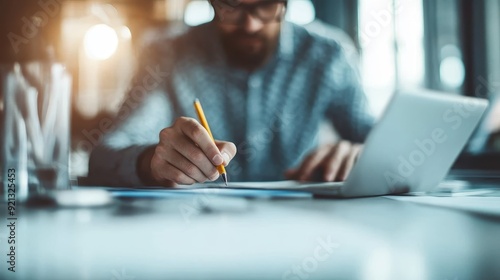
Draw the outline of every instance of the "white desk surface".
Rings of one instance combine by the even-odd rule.
[[[452,280],[500,278],[500,217],[462,210],[431,206],[381,197],[354,199],[315,199],[308,197],[273,199],[262,197],[251,199],[199,193],[190,195],[156,198],[122,198],[112,205],[98,208],[19,208],[17,226],[17,273],[12,273],[6,270],[6,226],[1,225],[0,250],[1,256],[0,279],[196,279],[429,279]],[[6,222],[6,211],[1,211],[0,220]]]

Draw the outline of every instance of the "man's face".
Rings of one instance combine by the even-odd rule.
[[[242,67],[249,68],[255,68],[260,66],[265,63],[275,50],[278,43],[281,26],[281,19],[284,12],[284,3],[270,0],[216,0],[212,3],[216,11],[216,17],[215,22],[221,36],[222,41],[230,62]],[[242,9],[242,7],[256,7],[253,9]]]

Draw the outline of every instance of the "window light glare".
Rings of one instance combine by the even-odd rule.
[[[105,24],[98,24],[89,28],[85,35],[84,40],[84,49],[87,56],[92,59],[101,60],[105,60],[111,57],[116,51],[118,47],[118,36],[115,30],[111,27]]]
[[[290,21],[300,25],[305,25],[310,23],[314,21],[316,16],[314,7],[313,3],[309,0],[291,0],[288,4],[288,9],[286,18]]]
[[[203,1],[197,0],[189,3],[186,8],[184,16],[184,20],[187,25],[191,26],[195,26],[203,24],[211,21],[214,17],[214,12],[213,8],[208,1],[202,0]]]

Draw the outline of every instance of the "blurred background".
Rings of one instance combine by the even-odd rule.
[[[105,1],[71,0],[0,0],[0,63],[9,63],[14,61],[51,60],[63,62],[73,77],[71,126],[72,150],[70,164],[71,178],[87,175],[88,155],[103,134],[110,129],[112,117],[116,114],[126,92],[136,64],[136,59],[143,48],[157,39],[212,20],[214,13],[207,0],[111,0]],[[493,101],[500,89],[500,0],[290,0],[286,19],[298,24],[306,25],[318,20],[342,29],[350,36],[359,51],[361,75],[374,112],[379,117],[395,89],[427,88],[444,91],[454,94],[488,98]],[[500,142],[497,135],[500,127],[500,108],[493,106],[489,118],[475,136],[488,145],[469,148],[474,152],[488,152],[500,150]]]

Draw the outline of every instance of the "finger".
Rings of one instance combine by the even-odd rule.
[[[200,169],[202,171],[206,178],[215,178],[216,168],[198,147],[188,138],[185,135],[177,133],[172,129],[165,129],[160,134],[160,143],[157,147],[155,152],[162,156],[163,159],[175,165],[171,158],[177,156],[173,151],[177,151],[179,153]]]
[[[172,149],[169,150],[174,150],[188,160],[191,164],[196,166],[205,176],[207,178],[212,181],[218,179],[218,173],[216,168],[210,160],[206,156],[200,148],[193,143],[190,139],[185,136],[179,136],[167,145],[171,145]],[[172,160],[168,160],[167,157],[176,156],[167,149],[166,158],[168,162],[172,163]]]
[[[284,175],[286,179],[291,180],[297,180],[298,169],[294,168],[295,169],[290,169],[285,172]]]
[[[182,118],[182,125],[180,125],[181,132],[193,141],[203,152],[213,165],[218,166],[222,164],[224,160],[219,150],[210,136],[208,132],[200,123],[193,119],[186,118]]]
[[[174,166],[173,166],[169,164],[168,163],[169,167],[165,169],[164,174],[165,174],[165,178],[174,182],[177,184],[182,185],[191,185],[195,183],[196,183],[196,181]]]
[[[218,148],[224,160],[224,165],[227,166],[237,153],[237,149],[235,144],[230,142],[222,141],[215,141]]]
[[[331,182],[337,179],[340,169],[349,153],[350,148],[350,144],[341,142],[331,151],[322,164],[324,167],[324,181]]]
[[[345,181],[349,175],[356,161],[360,151],[360,147],[355,147],[349,154],[344,162],[344,164],[341,168],[341,170],[339,173],[338,178],[343,181]]]
[[[193,163],[177,151],[171,149],[167,152],[159,155],[160,157],[171,165],[175,167],[194,180],[199,183],[203,183],[212,178],[209,177]]]
[[[186,185],[190,185],[196,183],[196,181],[185,174],[174,166],[165,161],[156,154],[153,157],[151,165],[152,165],[152,174],[155,179],[160,182],[165,184],[167,186],[172,186],[172,183]]]
[[[328,148],[323,148],[325,149],[320,149],[317,151],[308,156],[304,161],[300,167],[297,172],[297,176],[299,180],[304,181],[309,180],[312,176],[312,175],[318,168],[320,164],[324,159],[327,155],[329,150]]]

